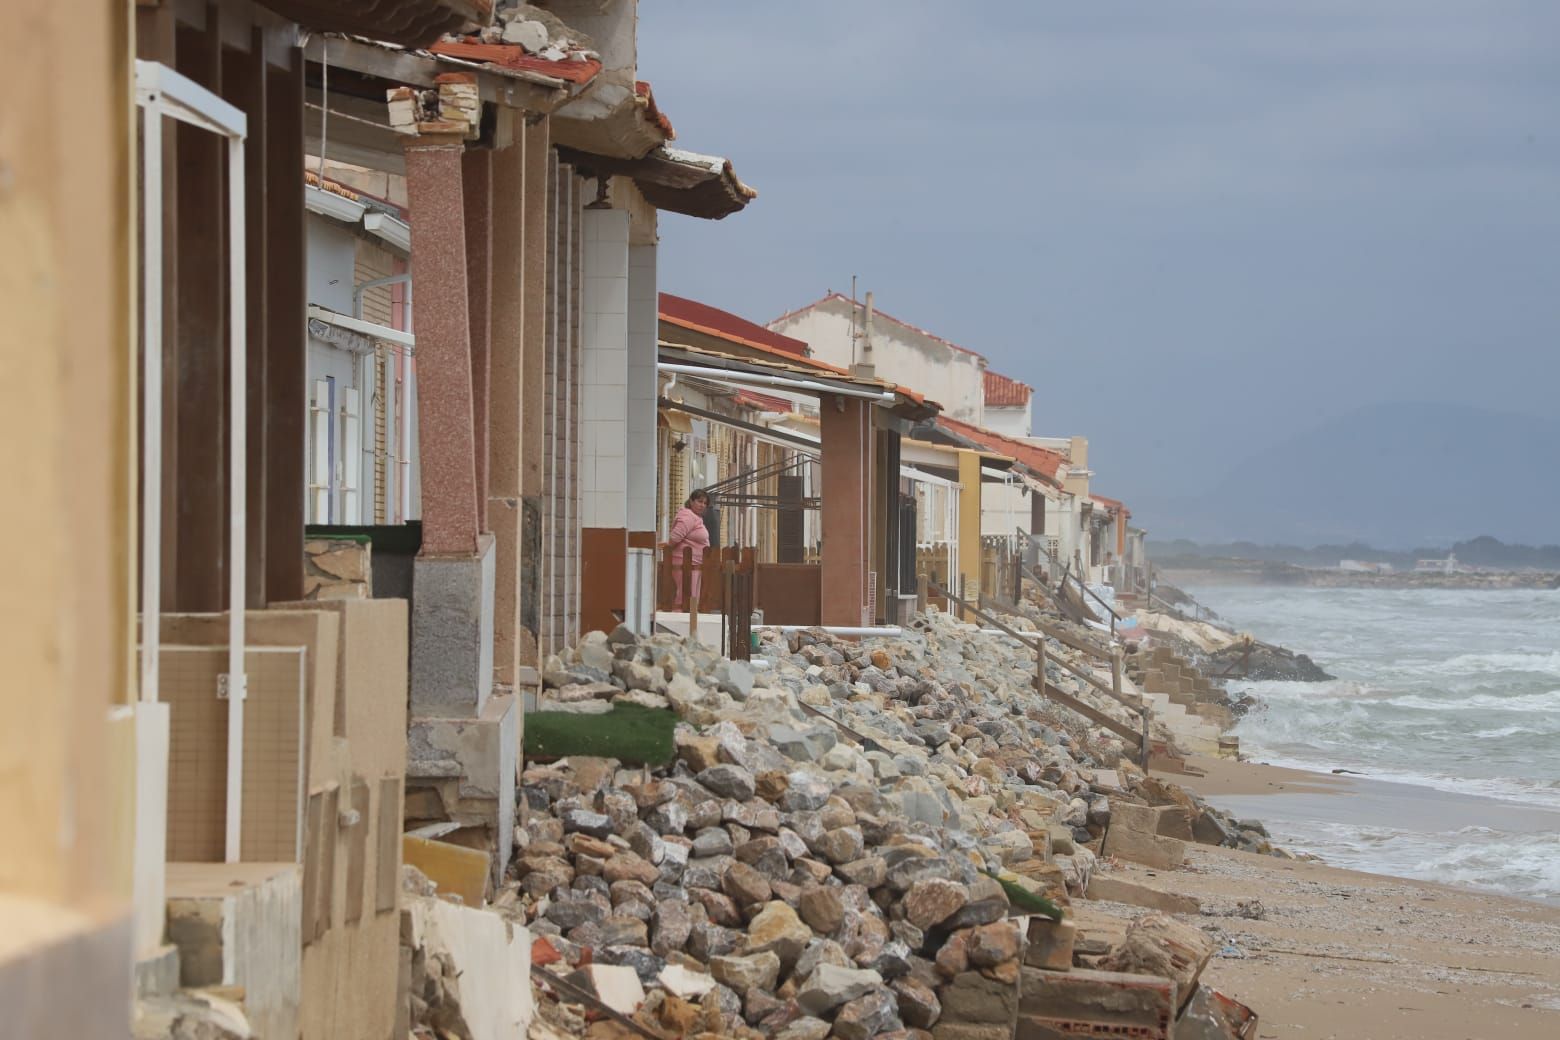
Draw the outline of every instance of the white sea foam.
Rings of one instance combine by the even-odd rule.
[[[1217,588],[1198,597],[1241,628],[1310,655],[1339,679],[1325,683],[1255,682],[1236,686],[1261,702],[1236,728],[1244,750],[1264,761],[1312,770],[1350,769],[1378,779],[1522,806],[1560,808],[1560,607],[1560,593],[1520,590],[1488,592]],[[1484,831],[1424,833],[1294,822],[1296,843],[1343,865],[1493,888],[1521,895],[1560,900],[1560,835]]]
[[[1460,654],[1439,664],[1439,668],[1448,672],[1478,673],[1527,672],[1560,676],[1560,651],[1547,652],[1508,652]]]

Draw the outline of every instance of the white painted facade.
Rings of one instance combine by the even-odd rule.
[[[1032,404],[1033,394],[1022,407],[984,405],[984,427],[1001,435],[1018,439],[1027,439],[1031,438]]]
[[[580,477],[582,526],[589,528],[627,529],[628,525],[628,476],[627,443],[628,387],[629,213],[615,209],[586,210],[582,213],[583,247]]]
[[[383,323],[387,315],[365,313],[360,260],[366,250],[387,259],[406,256],[363,228],[360,205],[357,221],[321,213],[312,206],[306,221],[306,293],[311,315],[306,330],[306,520],[312,524],[359,525],[406,522],[420,517],[416,436],[415,371],[409,332]],[[409,306],[394,323],[410,328]],[[383,443],[375,443],[375,429],[383,428]],[[395,295],[410,300],[409,286]]]
[[[871,354],[876,377],[914,389],[942,406],[944,414],[975,425],[984,425],[984,358],[879,312],[874,315]],[[769,325],[772,330],[808,342],[814,358],[845,369],[863,360],[864,303],[853,304],[849,299],[833,293],[817,303],[784,316]]]

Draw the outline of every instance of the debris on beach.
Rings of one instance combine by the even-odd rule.
[[[1010,1037],[1020,1017],[1044,1014],[1047,993],[1061,986],[1111,1022],[1119,985],[1137,994],[1144,1016],[1186,1005],[1195,980],[1103,983],[1089,976],[1135,977],[1076,965],[1070,905],[1104,879],[1101,855],[1177,868],[1190,842],[1266,851],[1266,839],[1173,784],[1144,774],[1121,736],[1035,693],[1035,654],[1017,641],[930,610],[896,637],[849,641],[815,629],[765,634],[755,663],[731,660],[673,635],[589,634],[579,646],[546,662],[537,711],[574,713],[625,704],[675,715],[671,753],[665,761],[632,762],[577,754],[528,763],[522,774],[514,862],[493,905],[536,938],[543,974],[564,979],[590,966],[630,969],[639,987],[626,1014],[644,1035],[750,1037]],[[1134,713],[1052,662],[1047,679],[1106,716],[1132,722]],[[554,999],[578,1003],[568,985],[547,987]],[[1055,661],[1066,660],[1067,646],[1052,643]]]

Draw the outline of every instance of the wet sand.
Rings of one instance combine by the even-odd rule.
[[[1123,863],[1110,874],[1201,899],[1204,911],[1192,921],[1212,934],[1222,950],[1209,965],[1205,981],[1259,1011],[1261,1038],[1360,1040],[1546,1040],[1560,1036],[1560,908],[1435,884],[1193,845],[1185,868],[1167,873]],[[1199,761],[1207,776],[1165,776],[1216,801],[1237,797],[1260,817],[1260,792],[1301,797],[1344,811],[1358,779],[1224,762]],[[1114,939],[1142,909],[1104,902],[1076,901],[1078,924],[1092,937]],[[1260,918],[1241,916],[1239,903],[1255,899],[1261,903]]]

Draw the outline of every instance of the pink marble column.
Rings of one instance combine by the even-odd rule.
[[[463,140],[455,135],[423,135],[405,141],[407,187],[413,232],[413,275],[417,298],[413,315],[418,377],[418,423],[423,532],[421,553],[425,556],[475,555],[479,524],[475,426],[462,162]]]
[[[472,364],[472,389],[478,520],[478,530],[489,530],[487,511],[490,460],[489,421],[492,361],[493,243],[492,221],[493,213],[492,151],[485,149],[465,151],[462,161],[470,341]]]

